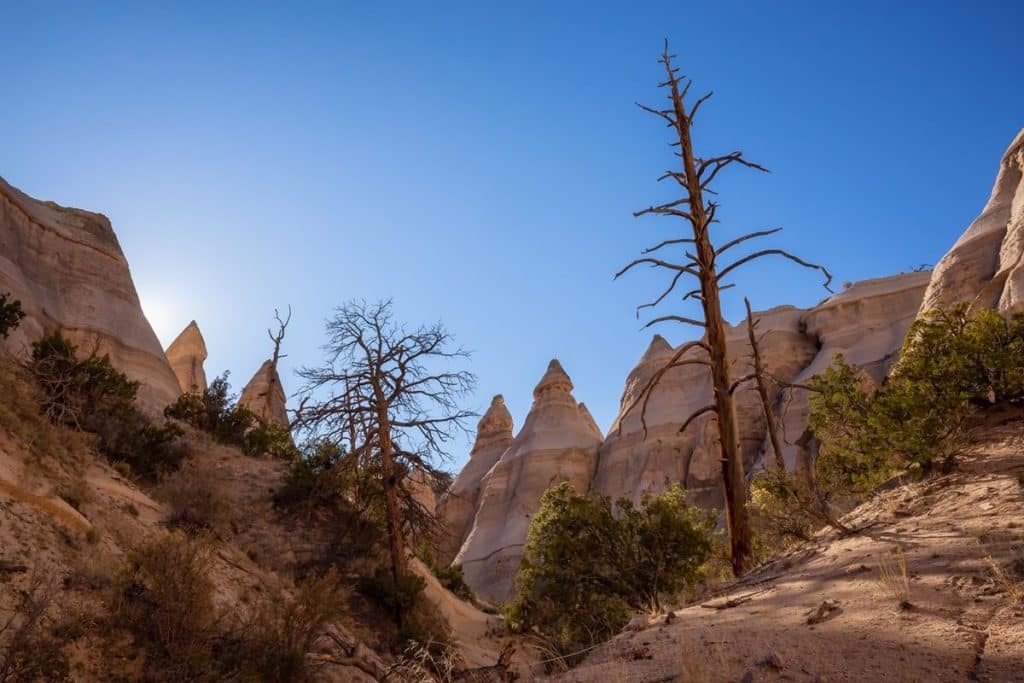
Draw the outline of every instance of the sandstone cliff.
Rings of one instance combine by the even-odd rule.
[[[127,262],[108,219],[103,215],[36,200],[19,191],[0,178],[0,292],[9,292],[21,302],[27,316],[5,345],[16,354],[24,354],[30,344],[47,332],[59,329],[74,342],[89,350],[97,343],[100,353],[108,353],[113,364],[134,380],[142,382],[139,394],[140,402],[149,410],[159,410],[179,396],[179,386],[158,340],[141,308]]]
[[[478,424],[476,437],[469,459],[439,503],[437,510],[438,517],[444,525],[446,534],[439,549],[439,562],[446,565],[452,561],[468,535],[476,512],[483,478],[513,442],[513,420],[501,395],[496,395]]]
[[[287,428],[289,424],[286,403],[286,397],[279,373],[271,360],[266,360],[243,389],[239,397],[239,404],[249,409],[261,420],[274,423]]]
[[[557,360],[552,360],[545,374],[534,390],[534,401],[522,428],[505,452],[483,478],[473,525],[454,561],[464,569],[467,582],[480,596],[500,601],[509,597],[531,517],[538,509],[541,496],[552,485],[566,481],[580,491],[586,491],[594,474],[598,448],[604,438],[590,414],[572,395],[572,382]]]
[[[921,306],[921,312],[962,301],[977,307],[995,308],[1003,312],[1017,312],[1024,309],[1024,129],[1022,129],[1003,156],[991,195],[981,214],[976,218],[937,265]]]
[[[207,388],[207,380],[204,368],[204,363],[208,356],[205,341],[197,324],[193,319],[166,349],[166,356],[177,379],[181,393],[203,393]]]

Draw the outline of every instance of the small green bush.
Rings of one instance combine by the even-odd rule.
[[[414,574],[408,574],[396,582],[390,568],[382,566],[377,568],[372,576],[362,577],[357,583],[357,590],[362,594],[387,611],[407,613],[417,606],[427,582],[421,577]]]
[[[249,430],[243,438],[242,449],[246,455],[254,456],[261,456],[266,455],[280,460],[295,461],[301,458],[301,453],[294,443],[290,431],[286,428],[272,422],[258,423]]]
[[[29,370],[41,392],[40,406],[42,411],[51,422],[95,434],[99,452],[113,463],[124,463],[138,476],[154,479],[177,468],[186,453],[179,439],[183,432],[173,423],[155,424],[135,405],[135,398],[140,385],[113,367],[108,355],[100,356],[95,352],[83,358],[77,357],[77,347],[56,331],[33,344]]]
[[[462,567],[458,565],[451,565],[447,567],[442,567],[432,566],[433,572],[436,577],[444,587],[458,597],[464,600],[471,601],[475,598],[472,590],[465,580],[464,573]]]
[[[0,339],[4,339],[8,337],[10,333],[16,329],[25,315],[22,309],[20,301],[11,299],[9,293],[0,293]]]
[[[517,593],[507,612],[513,630],[537,629],[548,638],[555,651],[565,656],[603,641],[620,631],[634,611],[659,605],[662,600],[698,582],[704,563],[711,557],[714,515],[686,505],[684,489],[677,485],[657,497],[646,497],[639,508],[624,498],[613,504],[608,497],[578,495],[569,484],[563,483],[546,491],[530,526],[522,562],[515,580]]]
[[[988,308],[972,314],[966,304],[959,304],[946,311],[934,310],[912,324],[899,359],[888,379],[876,392],[867,391],[860,382],[860,372],[838,355],[831,367],[811,381],[809,426],[823,445],[815,467],[820,488],[839,497],[855,497],[873,489],[899,471],[926,473],[939,464],[950,468],[967,431],[980,410],[1001,403],[1017,404],[1024,400],[1024,313],[1008,317]]]
[[[235,397],[231,395],[227,372],[213,380],[202,394],[190,393],[183,394],[177,401],[165,409],[165,415],[169,418],[177,419],[213,436],[218,442],[231,445],[243,446],[247,432],[255,422],[255,417],[251,411],[237,404]]]

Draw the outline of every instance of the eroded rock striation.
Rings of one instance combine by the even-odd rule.
[[[26,317],[4,345],[16,354],[25,354],[31,342],[56,329],[84,349],[96,347],[99,353],[109,354],[112,363],[132,379],[141,382],[139,401],[147,410],[159,411],[179,395],[179,386],[156,335],[143,313],[127,262],[109,220],[103,215],[33,199],[0,179],[0,292],[9,292],[22,303]]]
[[[197,324],[193,319],[167,348],[165,354],[178,381],[181,394],[192,393],[200,394],[207,389],[207,380],[204,368],[204,363],[208,356],[205,340]]]
[[[478,423],[476,437],[469,459],[439,503],[437,510],[438,517],[445,526],[446,534],[439,549],[439,561],[443,564],[449,564],[455,557],[470,531],[477,508],[483,479],[513,442],[513,419],[506,406],[502,395],[495,395],[492,400],[490,406]]]
[[[513,575],[518,568],[531,517],[538,509],[541,497],[550,486],[566,481],[582,492],[587,491],[594,474],[598,452],[603,436],[587,409],[573,398],[571,380],[557,360],[552,360],[546,372],[534,390],[533,404],[520,432],[483,478],[473,524],[454,561],[463,567],[467,583],[482,597],[501,601],[511,595]]]
[[[262,421],[274,423],[287,429],[289,425],[286,403],[286,397],[279,374],[272,360],[267,359],[243,389],[239,397],[239,404],[249,409]]]
[[[1024,311],[1024,130],[1022,128],[1002,158],[992,193],[982,212],[970,225],[936,267],[921,306],[921,313],[958,302],[967,302],[976,307],[994,308],[1004,313]]]

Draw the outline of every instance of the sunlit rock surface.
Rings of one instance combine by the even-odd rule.
[[[981,214],[974,220],[936,267],[921,306],[921,313],[958,302],[967,302],[976,307],[995,308],[1005,313],[1021,311],[1024,307],[1024,130],[1020,130],[1002,159],[991,195]]]
[[[481,596],[494,600],[503,600],[510,596],[514,574],[518,567],[531,517],[538,509],[541,496],[552,485],[566,481],[582,492],[587,491],[595,470],[598,448],[604,438],[588,410],[573,397],[571,380],[557,360],[553,360],[535,389],[532,407],[519,433],[482,480],[479,500],[471,529],[455,559],[463,567],[467,583]]]
[[[207,388],[207,380],[204,368],[204,363],[208,356],[205,340],[197,324],[193,319],[166,349],[166,356],[177,379],[182,394],[189,393],[203,393]]]
[[[58,329],[84,352],[97,348],[99,352],[109,354],[113,365],[140,383],[139,402],[150,411],[159,411],[179,395],[179,386],[157,338],[142,310],[128,265],[109,220],[103,215],[33,199],[0,179],[0,292],[8,292],[21,302],[27,316],[4,345],[17,355],[27,353],[30,344],[47,333]]]
[[[261,421],[274,423],[286,428],[289,424],[286,403],[286,396],[279,374],[270,359],[264,362],[256,373],[244,387],[239,397],[239,403],[254,413]]]
[[[448,491],[439,502],[437,513],[446,530],[446,535],[439,550],[439,560],[444,564],[451,563],[470,530],[476,510],[483,478],[513,442],[513,420],[501,395],[496,395],[478,424],[476,437],[469,460],[457,476]]]

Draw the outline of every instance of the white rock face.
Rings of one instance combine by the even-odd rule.
[[[1003,156],[991,195],[982,212],[967,229],[936,267],[921,306],[921,314],[937,307],[946,307],[955,302],[967,302],[976,307],[994,308],[1004,313],[1024,311],[1024,130],[1021,130]]]
[[[103,215],[32,199],[0,178],[0,292],[9,292],[20,301],[27,316],[4,345],[15,354],[25,354],[31,343],[51,331],[58,330],[85,350],[98,343],[100,353],[109,353],[113,365],[141,384],[138,401],[145,409],[156,412],[177,398],[179,386],[158,340],[142,310],[127,263],[108,219]]]
[[[204,363],[208,356],[204,339],[196,321],[192,320],[167,348],[165,354],[178,381],[181,394],[192,393],[200,394],[207,389],[207,380],[204,368]]]
[[[835,295],[805,313],[801,320],[807,335],[821,346],[811,362],[789,381],[802,383],[826,369],[838,354],[842,354],[849,363],[859,366],[875,383],[880,383],[898,356],[909,327],[915,319],[931,275],[927,270],[862,281]],[[807,419],[809,412],[807,392],[799,390],[785,390],[780,398],[776,413],[781,421],[787,469],[794,470],[808,467],[818,449],[807,430]]]
[[[469,459],[439,503],[436,513],[446,527],[446,535],[439,550],[439,561],[443,564],[448,564],[454,559],[470,530],[477,508],[482,481],[485,476],[513,442],[513,420],[501,395],[495,395],[489,408],[478,423],[477,434]]]
[[[694,420],[684,433],[679,433],[680,426],[691,414],[713,401],[709,369],[703,365],[688,365],[672,369],[661,379],[648,400],[646,412],[647,432],[645,436],[641,420],[642,406],[637,400],[650,378],[672,358],[675,351],[661,336],[655,336],[650,346],[628,377],[620,404],[620,412],[602,446],[593,488],[611,497],[626,496],[638,501],[646,493],[657,494],[677,482],[685,482],[695,502],[709,506],[720,506],[720,473],[717,428],[712,415],[707,413]],[[789,380],[811,361],[817,351],[815,340],[802,332],[800,323],[805,311],[784,305],[755,315],[763,362],[768,372],[784,380]],[[752,383],[735,392],[741,445],[748,471],[760,459],[766,428],[760,401]],[[731,376],[738,378],[752,372],[746,322],[726,330],[730,356],[735,362]],[[699,349],[691,349],[682,358],[700,358],[707,355]]]
[[[477,594],[495,601],[510,597],[514,575],[518,567],[531,517],[538,509],[541,496],[550,486],[566,481],[582,492],[586,492],[594,473],[598,448],[604,438],[590,414],[572,395],[572,382],[557,360],[553,360],[535,390],[533,404],[520,432],[483,479],[475,516],[471,529],[455,559],[463,567],[467,582]]]
[[[287,428],[289,424],[286,403],[286,397],[279,374],[274,366],[272,360],[267,359],[243,389],[239,397],[239,404],[249,409],[260,419],[267,422],[272,422]]]

